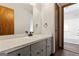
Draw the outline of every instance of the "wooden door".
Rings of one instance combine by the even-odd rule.
[[[12,9],[1,6],[0,7],[0,35],[7,35],[14,34],[14,11]]]
[[[56,3],[55,5],[55,50],[57,51],[59,48],[59,7]]]

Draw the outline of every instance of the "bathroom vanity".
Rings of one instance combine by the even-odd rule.
[[[40,34],[39,35],[35,35],[28,37],[29,36],[17,38],[9,39],[0,40],[0,56],[47,56],[51,55],[51,54],[53,50],[53,39],[52,35]]]

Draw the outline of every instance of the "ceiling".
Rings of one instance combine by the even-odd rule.
[[[68,4],[70,3],[56,3],[60,6],[63,6]]]

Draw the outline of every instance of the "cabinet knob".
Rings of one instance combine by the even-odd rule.
[[[19,54],[18,52],[18,56],[21,56],[20,52]]]
[[[43,49],[40,50],[43,52]]]
[[[37,52],[37,54],[40,54],[40,52]]]

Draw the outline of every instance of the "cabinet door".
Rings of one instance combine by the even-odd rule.
[[[31,55],[34,56],[41,56],[41,50],[40,52],[41,49],[40,42],[38,42],[32,45],[31,46]]]
[[[41,54],[42,56],[46,56],[46,40],[44,40],[40,42],[41,44],[40,43],[41,49]]]
[[[19,50],[19,51],[21,54],[21,56],[30,56],[30,46],[26,46],[28,47],[25,47]]]
[[[12,52],[8,53],[8,56],[30,56],[30,46],[28,46],[23,48],[22,48]]]
[[[46,56],[46,40],[42,40],[44,41],[41,41],[32,45],[31,46],[31,55],[34,56]]]
[[[47,56],[51,55],[52,51],[52,42],[51,44],[52,41],[50,37],[48,40],[47,38]]]

